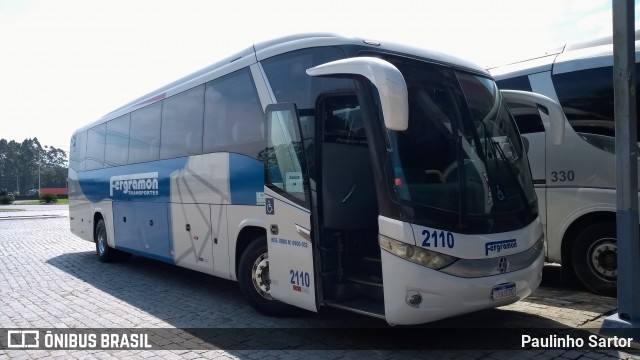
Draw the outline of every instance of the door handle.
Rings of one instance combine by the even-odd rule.
[[[297,224],[295,224],[296,231],[306,240],[309,241],[311,241],[311,235],[310,230],[303,227]]]

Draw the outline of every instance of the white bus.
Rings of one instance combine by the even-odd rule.
[[[288,37],[258,44],[125,105],[97,121],[77,130],[72,137],[69,175],[71,232],[95,244],[99,260],[107,262],[133,253],[239,282],[240,289],[253,307],[265,314],[283,314],[291,305],[316,312],[320,306],[331,306],[381,318],[392,324],[415,324],[512,303],[529,295],[539,285],[544,258],[542,228],[526,153],[516,126],[499,90],[486,70],[468,62],[439,53],[327,34],[314,34]],[[546,101],[520,92],[520,101]],[[560,106],[545,105],[561,114]]]
[[[517,105],[511,107],[520,131],[529,141],[529,157],[547,241],[547,257],[550,261],[563,264],[563,270],[575,275],[580,282],[594,292],[604,294],[615,294],[617,273],[615,166],[615,157],[613,83],[613,49],[610,37],[582,43],[567,45],[540,57],[496,68],[490,69],[500,88],[530,91],[546,95],[560,103],[566,115],[565,134],[562,145],[556,145],[548,141],[546,134],[549,130],[549,117],[543,110]],[[640,41],[636,31],[636,62],[640,59]],[[640,86],[636,77],[636,88]],[[636,73],[640,70],[636,64]]]

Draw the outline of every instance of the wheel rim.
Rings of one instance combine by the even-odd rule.
[[[602,238],[592,244],[589,249],[588,253],[590,266],[596,275],[608,281],[615,281],[617,277],[617,249],[616,240],[612,238]]]
[[[270,290],[269,263],[268,257],[268,253],[264,253],[256,259],[252,267],[252,282],[257,292],[263,297],[270,300],[273,298],[269,295]]]
[[[97,247],[99,255],[100,254],[104,254],[106,249],[106,235],[104,229],[100,229],[98,232],[97,243]]]

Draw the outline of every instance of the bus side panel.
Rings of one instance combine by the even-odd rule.
[[[174,260],[176,265],[203,272],[231,280],[229,249],[229,238],[227,232],[227,209],[231,207],[227,205],[187,204],[170,203],[171,230]]]
[[[211,209],[209,205],[205,204],[183,204],[171,203],[172,233],[175,261],[176,265],[211,274],[213,273],[213,240],[211,232]]]
[[[164,203],[144,202],[114,202],[113,206],[114,212],[115,243],[117,248],[129,252],[169,263],[174,263],[172,255],[172,247],[169,235],[170,233],[170,225],[168,215],[168,204]]]
[[[227,210],[228,206],[222,205],[196,204],[181,204],[171,203],[171,217],[174,261],[176,265],[229,279],[230,275],[229,260],[229,242],[227,238]]]
[[[228,279],[232,278],[232,272],[230,266],[230,240],[228,236],[227,215],[227,210],[230,206],[220,205],[211,205],[210,209],[212,229],[213,245],[213,275]]]
[[[538,187],[536,184],[535,190],[538,201],[539,217],[542,224],[543,232],[545,235],[545,245],[548,240],[546,237],[548,233],[547,220],[547,189],[545,185]],[[546,259],[548,256],[548,245],[546,245],[544,250]]]
[[[69,168],[68,177],[69,205],[69,211],[70,229],[73,234],[85,240],[93,241],[93,229],[90,222],[92,218],[91,205],[80,186],[77,173],[73,168]]]
[[[91,203],[83,197],[83,199],[71,200],[69,204],[70,229],[73,234],[85,240],[94,241],[93,234]]]
[[[230,279],[237,281],[236,266],[237,268],[235,252],[237,251],[238,239],[239,234],[244,228],[253,227],[265,229],[265,234],[268,227],[266,220],[265,210],[265,206],[251,206],[236,205],[232,206],[226,206],[226,211],[227,227],[221,230],[222,236],[228,236],[228,250],[229,254],[228,259],[229,263]],[[237,254],[239,258],[243,254]]]
[[[616,193],[615,189],[582,188],[549,188],[547,191],[549,201],[547,205],[548,222],[547,227],[547,233],[548,259],[553,262],[561,263],[561,243],[565,233],[569,226],[577,219],[586,214],[600,211],[611,212],[616,212]]]
[[[230,153],[219,152],[192,156],[184,159],[184,163],[178,167],[172,168],[169,177],[169,190],[168,195],[171,203],[229,204],[231,201],[231,196],[229,186],[229,171]]]

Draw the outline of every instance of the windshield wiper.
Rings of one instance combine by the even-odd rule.
[[[502,162],[507,170],[517,189],[518,194],[522,201],[523,207],[527,209],[529,215],[532,215],[532,211],[530,207],[525,193],[522,185],[519,181],[518,178],[513,169],[513,165],[507,158],[501,146],[497,141],[489,140],[491,143],[494,150],[498,152],[500,159],[501,157]]]

